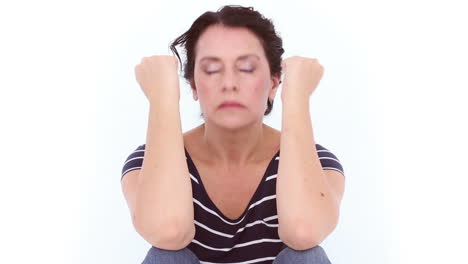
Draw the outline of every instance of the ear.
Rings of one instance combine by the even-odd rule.
[[[272,88],[269,94],[269,98],[272,100],[274,99],[277,91],[279,87],[279,85],[281,81],[280,79],[281,77],[280,75],[276,75],[271,77],[271,86]]]
[[[193,80],[191,80],[190,83],[191,88],[193,96],[193,98],[196,102],[198,100],[198,96],[195,84]]]

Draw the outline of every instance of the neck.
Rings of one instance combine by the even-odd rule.
[[[258,154],[265,141],[266,130],[266,126],[261,122],[244,128],[236,130],[231,130],[214,125],[207,125],[206,123],[202,125],[202,140],[206,151],[211,154],[211,160],[223,166],[232,167],[243,166],[259,160]]]

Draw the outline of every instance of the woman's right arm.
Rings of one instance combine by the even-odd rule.
[[[191,183],[185,155],[179,108],[179,98],[168,93],[161,92],[158,97],[151,97],[145,92],[150,102],[150,107],[143,163],[141,169],[128,172],[126,177],[133,173],[133,179],[128,178],[121,182],[126,185],[124,190],[132,215],[132,221],[137,232],[147,241],[156,247],[171,250],[178,250],[188,246],[195,234],[193,200]],[[165,89],[179,89],[178,84],[177,87],[166,87]],[[146,89],[149,87],[141,87]]]

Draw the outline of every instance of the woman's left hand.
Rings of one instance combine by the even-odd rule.
[[[318,85],[322,77],[324,69],[317,59],[295,56],[285,59],[281,63],[284,75],[281,97],[283,103],[286,98],[294,97],[292,98],[304,98],[308,99]]]

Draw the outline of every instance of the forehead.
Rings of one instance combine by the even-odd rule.
[[[223,59],[230,60],[240,60],[250,58],[254,60],[260,60],[264,53],[263,48],[260,41],[255,34],[246,28],[240,27],[228,27],[220,25],[212,25],[205,30],[197,41],[196,48],[196,62],[200,63],[202,61],[219,61]]]

